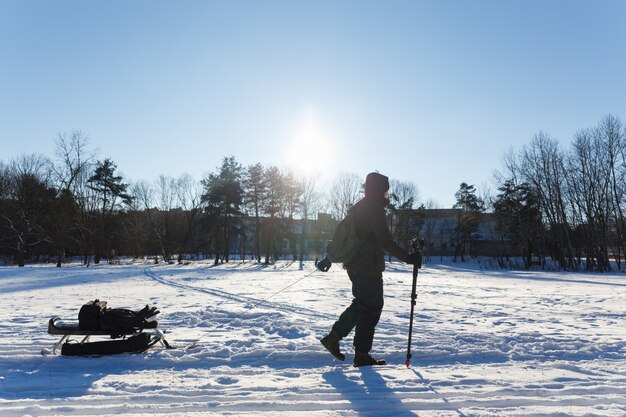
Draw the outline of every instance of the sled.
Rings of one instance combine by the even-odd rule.
[[[61,336],[60,340],[53,347],[52,353],[56,354],[57,350],[61,347],[61,354],[71,356],[94,355],[103,355],[121,353],[137,353],[142,352],[150,348],[159,343],[168,349],[173,349],[166,340],[163,333],[156,325],[152,328],[147,329],[141,328],[135,328],[124,331],[117,330],[113,332],[109,331],[80,329],[78,321],[65,321],[58,317],[49,320],[48,329],[48,334]],[[89,341],[92,336],[108,336],[111,340],[104,340],[93,342]],[[77,336],[82,337],[82,341],[75,343],[69,343],[69,336]]]

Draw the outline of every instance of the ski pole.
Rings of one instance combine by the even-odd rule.
[[[406,360],[406,364],[407,368],[410,367],[410,361],[412,356],[411,351],[414,309],[415,308],[417,295],[416,290],[417,279],[418,275],[418,271],[421,265],[414,264],[413,267],[413,276],[411,298],[411,304],[410,317],[409,330],[407,351]],[[423,240],[419,241],[417,238],[412,241],[411,246],[414,253],[420,252],[424,242]]]

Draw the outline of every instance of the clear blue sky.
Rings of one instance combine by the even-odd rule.
[[[154,179],[160,174],[176,176],[186,172],[199,179],[220,164],[222,157],[233,154],[242,164],[316,166],[329,175],[342,171],[362,175],[377,170],[395,179],[415,181],[423,198],[451,207],[460,182],[489,185],[505,151],[523,146],[541,129],[567,145],[577,129],[595,125],[607,113],[626,119],[626,1],[591,0],[509,1],[203,1],[62,1],[0,0],[0,161],[34,151],[52,157],[56,135],[76,129],[86,132],[101,158],[111,157],[129,180]]]

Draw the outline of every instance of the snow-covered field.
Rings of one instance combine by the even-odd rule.
[[[391,264],[385,274],[386,306],[376,334],[373,356],[386,358],[388,366],[362,369],[352,367],[351,339],[342,345],[348,356],[346,363],[337,362],[318,342],[351,299],[349,281],[344,271],[336,264],[328,273],[314,272],[312,263],[299,270],[297,262],[265,267],[248,262],[215,266],[199,263],[184,266],[139,264],[86,267],[0,267],[0,416],[231,416],[235,415],[258,416],[626,416],[626,275],[482,271],[473,263],[427,264],[419,274],[412,367],[407,369],[405,360],[410,304],[411,271],[403,265]],[[144,354],[86,358],[39,354],[58,340],[46,332],[49,317],[75,318],[82,303],[95,298],[109,301],[109,306],[139,308],[147,303],[161,308],[160,323],[172,345],[183,346],[201,337],[199,345],[192,350],[154,348]]]

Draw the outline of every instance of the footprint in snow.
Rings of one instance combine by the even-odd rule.
[[[235,384],[240,381],[237,380],[237,379],[229,377],[221,377],[217,379],[216,382],[222,385],[230,385]]]

